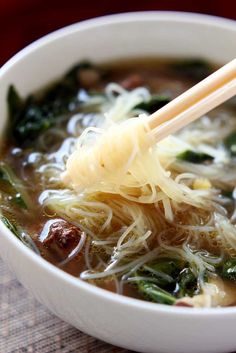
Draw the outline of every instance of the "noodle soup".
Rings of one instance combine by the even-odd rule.
[[[35,252],[60,268],[94,285],[122,294],[158,303],[199,307],[229,306],[236,304],[236,216],[235,205],[236,165],[236,103],[231,100],[176,134],[161,141],[146,155],[136,149],[128,156],[126,168],[110,174],[106,180],[81,190],[63,178],[70,157],[79,145],[92,145],[102,130],[134,117],[151,114],[213,71],[215,67],[201,59],[177,61],[147,59],[113,63],[97,67],[89,62],[82,62],[67,72],[61,80],[24,100],[19,95],[16,87],[9,87],[8,98],[10,123],[7,129],[7,137],[2,148],[0,169],[1,219],[17,237]],[[91,167],[91,178],[97,179],[98,169]]]

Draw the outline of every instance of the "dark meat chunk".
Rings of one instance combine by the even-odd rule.
[[[80,83],[81,83],[82,87],[89,89],[89,88],[93,88],[93,86],[99,83],[100,78],[100,74],[97,69],[93,68],[84,68],[86,69],[81,69],[78,74],[78,78]]]
[[[71,251],[79,242],[81,234],[81,231],[75,226],[68,222],[64,220],[54,220],[56,221],[52,223],[49,228],[48,235],[44,241],[43,240],[43,244],[47,247],[54,247],[56,246],[61,249]]]
[[[40,226],[37,233],[37,237],[35,241],[39,249],[42,256],[51,262],[59,266],[63,265],[65,270],[71,273],[77,272],[79,263],[83,259],[83,247],[85,239],[85,235],[83,231],[78,227],[63,219],[59,218],[50,219]]]
[[[129,76],[120,83],[122,87],[128,90],[130,90],[138,87],[143,85],[143,80],[141,76],[137,74],[133,74]]]

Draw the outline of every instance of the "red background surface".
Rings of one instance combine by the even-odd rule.
[[[61,27],[87,18],[120,12],[148,10],[172,10],[198,12],[236,19],[236,4],[235,0],[200,0],[196,1],[192,0],[118,0],[97,0],[93,1],[89,0],[0,0],[0,41],[1,45],[0,52],[0,65],[2,65],[6,60],[23,47],[41,36]]]

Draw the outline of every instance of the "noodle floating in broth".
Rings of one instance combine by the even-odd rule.
[[[145,125],[145,117],[167,103],[176,96],[213,71],[211,65],[202,60],[170,61],[148,60],[97,67],[87,62],[82,62],[67,73],[63,79],[40,93],[23,100],[12,85],[9,89],[8,97],[10,120],[7,138],[2,147],[0,170],[1,209],[2,221],[19,239],[36,252],[57,266],[91,284],[122,294],[162,304],[202,307],[228,306],[236,303],[236,105],[233,99],[183,129],[174,136],[170,136],[153,145],[152,136]],[[120,160],[113,152],[124,146]],[[96,141],[102,149],[92,149]],[[89,154],[91,162],[88,166],[85,157]]]

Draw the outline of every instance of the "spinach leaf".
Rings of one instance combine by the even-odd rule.
[[[2,162],[0,164],[0,190],[8,195],[8,201],[12,202],[17,205],[24,209],[28,208],[26,203],[21,193],[18,189],[20,187],[22,190],[22,185],[21,181],[19,181],[13,172],[10,168],[6,163]]]
[[[8,107],[10,116],[12,121],[12,123],[16,123],[17,119],[18,121],[19,112],[21,111],[23,104],[23,102],[14,86],[12,85],[10,85],[7,96]]]
[[[221,195],[231,200],[234,200],[233,194],[233,190],[231,191],[222,190],[221,193]]]
[[[18,227],[12,222],[6,216],[1,214],[0,217],[0,219],[11,232],[25,245],[39,255],[40,255],[40,252],[35,244],[33,240],[30,236],[25,233]]]
[[[1,214],[1,219],[2,221],[5,225],[17,238],[21,240],[20,234],[18,230],[17,231],[17,227],[11,222],[10,222],[8,218],[2,215]]]
[[[159,259],[150,265],[150,267],[157,271],[159,271],[174,277],[178,274],[180,266],[181,266],[181,261],[176,259],[164,258],[160,258],[162,259]]]
[[[169,97],[160,95],[153,95],[149,101],[143,102],[135,106],[135,109],[141,109],[146,111],[151,114],[152,113],[153,113],[171,101],[171,100]]]
[[[5,182],[11,184],[10,178],[6,171],[2,165],[0,165],[0,180]]]
[[[38,99],[33,96],[28,97],[20,108],[16,113],[12,114],[13,109],[10,101],[8,100],[9,111],[11,124],[10,128],[15,139],[19,146],[30,142],[32,143],[40,134],[56,124],[56,123],[62,116],[70,111],[70,104],[76,100],[76,91],[73,96],[66,87],[59,84],[48,91],[42,99]]]
[[[193,59],[191,59],[180,61],[178,61],[170,65],[171,69],[180,76],[185,77],[196,80],[201,80],[206,77],[212,73],[212,68],[210,64],[205,60],[197,58]]]
[[[158,259],[154,262],[148,265],[149,266],[144,266],[144,269],[154,273],[162,273],[171,277],[174,278],[178,275],[179,271],[179,270],[183,264],[182,263],[180,260],[168,258],[169,257],[164,257],[159,259]]]
[[[83,70],[96,70],[98,78],[100,77],[98,69],[89,62],[82,62],[77,65],[67,72],[62,80],[52,85],[44,91],[44,93],[36,96],[32,95],[23,101],[20,97],[14,86],[10,86],[9,88],[7,100],[11,124],[10,128],[13,136],[18,144],[19,145],[31,145],[37,137],[43,132],[54,126],[59,122],[63,120],[67,120],[72,113],[78,111],[81,104],[78,94],[79,89],[82,87],[82,82],[79,73]]]
[[[224,141],[224,144],[228,151],[230,152],[231,156],[236,156],[236,131],[233,132],[229,135],[228,135]]]
[[[55,120],[58,116],[48,114],[47,110],[45,106],[41,106],[36,102],[35,102],[33,98],[29,98],[25,103],[25,107],[22,112],[18,121],[13,128],[14,139],[21,145],[30,140],[33,141],[40,134],[48,129],[54,125]],[[54,115],[55,112],[54,110],[49,108]]]
[[[197,294],[201,291],[198,286],[198,282],[196,277],[188,264],[180,260],[163,257],[141,267],[136,274],[137,280],[135,282],[140,293],[141,293],[148,299],[159,303],[172,304],[175,302],[176,298],[180,298],[186,296],[192,296]]]
[[[88,60],[84,60],[79,63],[75,65],[67,72],[65,76],[65,80],[68,80],[70,84],[76,83],[79,79],[79,75],[80,71],[87,70],[94,70],[98,71],[97,67],[89,61]]]
[[[177,155],[176,158],[179,160],[185,161],[197,164],[200,164],[207,161],[212,161],[213,159],[213,157],[207,154],[200,152],[196,152],[191,150],[187,150]]]
[[[218,274],[224,279],[226,279],[232,281],[236,281],[236,258],[232,258],[227,260],[218,268]]]
[[[176,287],[175,292],[176,296],[180,298],[186,296],[186,295],[191,296],[198,294],[199,290],[198,286],[197,285],[197,279],[192,270],[190,269],[192,268],[184,268],[179,274],[179,275],[176,282]]]
[[[156,284],[148,282],[149,281],[142,281],[138,282],[138,288],[141,293],[148,299],[155,302],[163,304],[167,304],[172,305],[176,302],[176,298],[166,291],[157,286]]]
[[[165,286],[175,282],[175,278],[177,277],[180,270],[179,270],[181,266],[181,262],[179,260],[166,258],[161,258],[150,264],[146,265],[143,266],[143,270],[145,271],[145,275],[155,277],[155,280],[158,281],[159,285]]]

